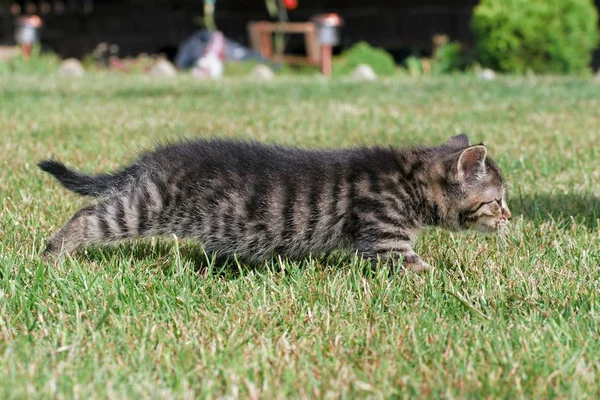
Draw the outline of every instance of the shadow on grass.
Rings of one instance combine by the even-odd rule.
[[[192,242],[177,242],[166,240],[162,240],[156,243],[148,242],[124,242],[114,246],[88,248],[85,253],[79,253],[78,257],[87,261],[104,264],[113,260],[126,261],[135,263],[142,262],[148,266],[163,270],[166,275],[175,268],[177,258],[183,264],[193,264],[194,271],[199,274],[234,279],[244,276],[254,271],[279,270],[283,268],[279,262],[298,264],[301,268],[307,268],[311,262],[325,268],[335,268],[350,261],[349,255],[340,253],[323,254],[299,259],[292,259],[274,254],[271,258],[264,261],[258,262],[230,257],[217,255],[213,253],[207,253],[198,245]]]
[[[598,228],[600,215],[600,196],[591,194],[561,194],[540,193],[536,194],[516,195],[509,200],[511,206],[511,211],[516,215],[522,215],[526,218],[538,223],[550,221],[556,222],[561,228],[568,228],[574,223],[585,226],[589,229],[594,230]]]
[[[143,262],[148,266],[163,270],[167,274],[174,268],[177,263],[186,264],[191,264],[196,272],[200,274],[210,274],[216,276],[226,276],[230,278],[235,278],[252,269],[250,264],[243,262],[236,263],[235,259],[205,252],[202,247],[191,243],[178,243],[167,240],[161,240],[157,243],[141,241],[137,242],[123,242],[112,246],[88,248],[84,254],[79,252],[79,257],[90,262],[105,263],[114,260],[125,261],[136,263]]]

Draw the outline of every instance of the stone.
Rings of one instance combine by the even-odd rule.
[[[82,65],[79,60],[73,58],[69,58],[61,62],[59,69],[59,74],[64,76],[75,77],[80,77],[84,75],[85,71]]]
[[[351,77],[356,80],[365,81],[373,81],[377,79],[377,75],[369,65],[363,64],[359,64],[354,70],[351,74]]]
[[[490,81],[495,79],[496,75],[496,73],[492,70],[488,68],[486,68],[482,70],[479,75],[482,79]]]
[[[153,76],[171,78],[177,76],[177,71],[174,65],[169,61],[165,59],[159,59],[151,69],[150,68],[149,74]]]
[[[219,56],[215,52],[211,52],[196,61],[196,66],[191,70],[192,75],[200,79],[219,79],[223,76],[224,68],[223,62]]]
[[[259,64],[251,71],[249,75],[251,78],[255,78],[261,80],[272,80],[275,78],[275,74],[268,66],[261,64]]]

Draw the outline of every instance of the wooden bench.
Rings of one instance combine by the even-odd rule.
[[[292,22],[277,23],[266,21],[248,22],[248,31],[252,48],[265,57],[277,62],[282,62],[294,65],[310,65],[321,66],[321,55],[320,46],[317,39],[317,29],[315,24],[311,22],[296,23]],[[276,55],[273,48],[273,34],[280,33],[303,34],[305,40],[306,56],[290,55]]]

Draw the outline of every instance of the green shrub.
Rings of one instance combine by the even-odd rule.
[[[439,44],[435,49],[431,61],[431,71],[433,75],[437,75],[450,73],[458,71],[463,71],[469,65],[470,61],[468,56],[460,43],[452,41],[445,41]]]
[[[483,66],[506,72],[524,73],[528,68],[535,72],[550,73],[579,73],[587,71],[594,49],[598,42],[598,14],[591,0],[481,0],[474,11],[471,28],[476,39],[476,56]]]
[[[393,57],[383,49],[373,47],[365,42],[359,42],[350,48],[334,61],[333,66],[333,73],[336,75],[345,75],[351,73],[355,68],[361,64],[366,64],[370,66],[376,74],[383,76],[393,75],[396,70],[396,66]]]

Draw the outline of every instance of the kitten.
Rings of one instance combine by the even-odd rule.
[[[57,178],[64,187],[82,195],[99,198],[98,202],[81,209],[48,242],[44,254],[59,255],[93,243],[106,243],[140,237],[175,235],[195,239],[204,245],[206,250],[251,261],[263,260],[276,253],[296,258],[337,249],[358,252],[371,261],[391,262],[418,271],[427,269],[428,265],[412,249],[419,233],[425,226],[437,226],[453,231],[472,229],[484,232],[494,232],[504,228],[511,216],[506,201],[504,181],[499,168],[487,156],[484,145],[470,145],[466,134],[451,137],[443,146],[400,149],[375,147],[334,150],[308,150],[229,140],[199,140],[165,146],[144,154],[133,164],[114,173],[91,176],[74,172],[55,160],[41,161],[39,167]]]

